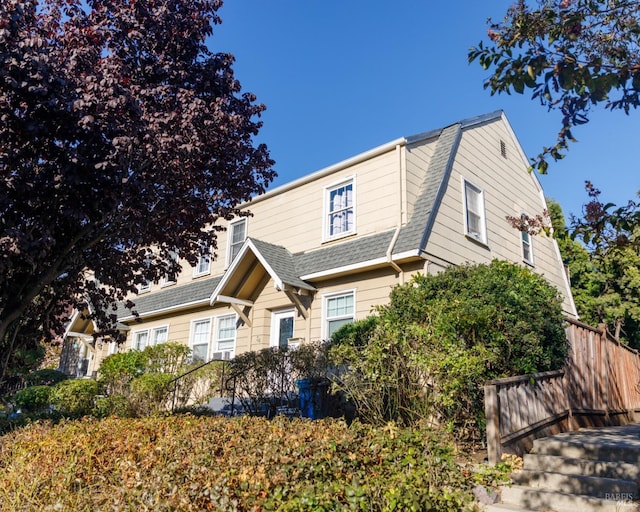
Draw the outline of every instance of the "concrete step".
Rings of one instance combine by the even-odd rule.
[[[608,437],[603,435],[599,436],[590,435],[588,431],[569,433],[546,438],[536,439],[533,443],[532,453],[561,456],[569,458],[621,462],[640,464],[640,436],[632,436],[624,437],[612,435]]]
[[[638,500],[638,486],[635,481],[584,475],[572,475],[550,472],[541,472],[527,468],[512,475],[512,481],[516,484],[522,486],[579,495],[586,495],[597,498],[608,499],[612,496],[623,496],[629,500]]]
[[[636,482],[636,484],[640,484],[640,466],[630,463],[607,461],[569,458],[555,455],[531,454],[525,454],[523,458],[524,466],[527,470],[534,470],[557,473],[591,476],[629,480]]]
[[[611,499],[605,499],[541,489],[536,489],[523,486],[516,485],[509,487],[505,487],[502,491],[502,504],[509,506],[513,505],[518,506],[525,510],[564,512],[640,512],[640,506],[636,503],[625,500],[623,496],[611,496]]]

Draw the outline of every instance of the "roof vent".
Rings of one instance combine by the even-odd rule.
[[[500,140],[500,151],[501,155],[503,158],[507,158],[507,154],[506,143],[502,140]]]

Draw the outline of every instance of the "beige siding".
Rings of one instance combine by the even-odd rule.
[[[523,264],[520,233],[507,222],[506,216],[518,216],[523,212],[533,215],[540,213],[545,209],[544,201],[534,176],[530,174],[506,125],[499,120],[482,126],[464,131],[455,159],[447,190],[439,209],[438,216],[428,243],[427,252],[452,264],[460,264],[466,262],[486,263],[495,258],[504,259]],[[569,314],[573,314],[573,308],[569,300],[562,266],[553,240],[540,235],[533,237],[534,263],[533,269],[544,276],[563,293],[565,298],[564,309]],[[487,245],[481,244],[464,235],[464,217],[463,178],[483,190],[484,194],[487,234]],[[506,143],[507,157],[500,156],[500,140]]]

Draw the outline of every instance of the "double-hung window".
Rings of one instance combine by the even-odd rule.
[[[154,346],[159,344],[164,343],[168,340],[168,327],[164,326],[165,327],[161,327],[155,328],[151,330],[151,336],[150,345]]]
[[[218,317],[216,323],[213,359],[232,359],[235,348],[236,334],[236,318],[235,314],[231,314]]]
[[[195,277],[211,273],[210,272],[211,262],[210,248],[203,244],[201,244],[200,250],[200,254],[195,268],[194,269],[194,277]]]
[[[330,239],[348,235],[355,232],[355,188],[354,179],[352,178],[337,185],[325,188],[325,239]]]
[[[192,360],[204,362],[208,360],[210,337],[211,339],[211,319],[204,319],[202,320],[197,320],[192,322],[191,329],[191,338]]]
[[[144,350],[148,343],[149,333],[148,329],[143,331],[139,331],[135,333],[134,332],[133,348],[137,350]]]
[[[342,326],[355,320],[355,291],[350,291],[324,296],[324,314],[325,318],[324,333],[326,339],[328,339]]]
[[[247,224],[247,219],[244,218],[233,222],[229,225],[228,238],[227,265],[230,265],[238,254],[243,245],[246,238]]]
[[[533,247],[531,235],[526,229],[521,231],[521,241],[522,253],[523,261],[530,265],[534,265],[533,252]],[[523,221],[523,228],[527,227],[524,221],[526,214],[521,214],[521,218]]]
[[[144,330],[136,331],[133,336],[133,348],[139,350],[143,350],[148,346],[154,346],[167,341],[168,337],[168,325]]]
[[[170,250],[167,260],[167,265],[170,266],[178,261],[178,253],[174,250]],[[162,280],[162,286],[168,286],[176,283],[176,275],[166,275]]]
[[[484,244],[487,244],[484,198],[484,194],[482,190],[464,179],[464,193],[465,215],[465,231],[466,235]]]

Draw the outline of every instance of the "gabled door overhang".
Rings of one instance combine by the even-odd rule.
[[[231,306],[246,325],[252,326],[249,314],[259,293],[266,285],[270,278],[273,282],[275,289],[284,293],[294,305],[299,314],[306,319],[309,313],[309,307],[304,298],[311,296],[316,292],[316,287],[300,279],[296,272],[293,255],[283,247],[271,244],[258,240],[247,238],[239,253],[227,270],[216,288],[211,295],[210,304],[225,303]]]

